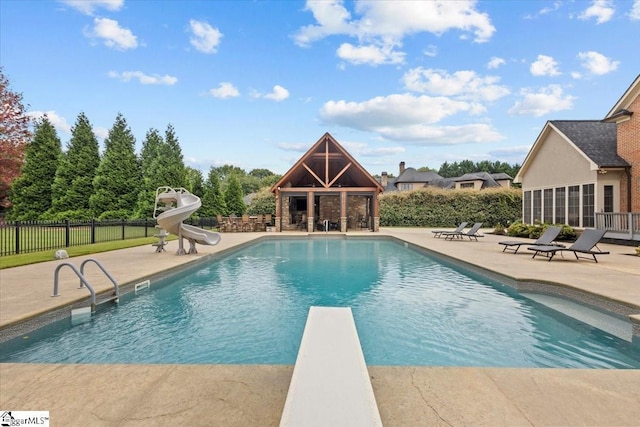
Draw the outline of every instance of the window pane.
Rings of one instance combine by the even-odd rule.
[[[568,189],[568,225],[576,227],[580,226],[580,186],[569,186]]]
[[[595,207],[594,188],[594,184],[587,184],[582,186],[583,194],[583,227],[594,227],[594,213]]]
[[[542,209],[542,191],[540,190],[535,190],[533,193],[533,218],[534,222],[537,221],[541,221]]]
[[[544,209],[543,222],[552,224],[554,222],[553,219],[553,189],[544,189]]]
[[[523,222],[526,224],[530,224],[532,223],[531,218],[531,191],[526,191],[524,192],[523,201]]]
[[[555,224],[565,224],[566,221],[565,214],[566,203],[565,202],[566,191],[565,187],[559,187],[555,189]]]

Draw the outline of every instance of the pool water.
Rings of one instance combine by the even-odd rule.
[[[351,306],[367,364],[379,365],[610,368],[640,368],[640,351],[624,340],[557,312],[517,294],[512,288],[439,262],[405,245],[388,240],[360,239],[312,239],[266,240],[200,266],[175,278],[152,284],[150,291],[124,296],[119,305],[101,310],[86,323],[72,326],[70,320],[62,321],[2,345],[0,356],[1,362],[82,363],[242,364],[294,364],[310,306]]]

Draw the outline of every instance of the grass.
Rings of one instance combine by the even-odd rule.
[[[134,239],[120,240],[66,248],[65,249],[70,257],[73,257],[114,250],[123,249],[136,246],[149,245],[159,240],[154,237],[143,237]],[[15,255],[5,256],[0,257],[0,270],[2,269],[15,267],[53,260],[54,258],[55,250],[48,250],[44,251]],[[172,236],[167,240],[173,240],[178,237]]]

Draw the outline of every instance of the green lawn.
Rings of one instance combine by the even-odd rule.
[[[87,245],[64,248],[71,257],[120,249],[136,246],[149,245],[159,240],[154,237],[139,238],[106,242]],[[42,251],[16,255],[4,256],[0,257],[0,269],[3,269],[47,261],[50,261],[54,259],[55,250]],[[167,240],[174,240],[178,237],[172,236]]]

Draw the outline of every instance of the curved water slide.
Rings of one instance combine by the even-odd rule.
[[[184,188],[174,189],[170,187],[159,187],[156,192],[156,202],[155,211],[163,210],[156,218],[158,225],[169,233],[176,235],[180,237],[180,247],[178,251],[179,255],[185,253],[182,244],[182,238],[187,238],[190,242],[190,248],[189,253],[196,253],[195,247],[195,243],[206,245],[215,245],[219,243],[221,239],[221,235],[219,233],[206,230],[191,225],[183,224],[183,221],[191,216],[195,211],[201,207],[201,201],[199,197],[190,193]]]

